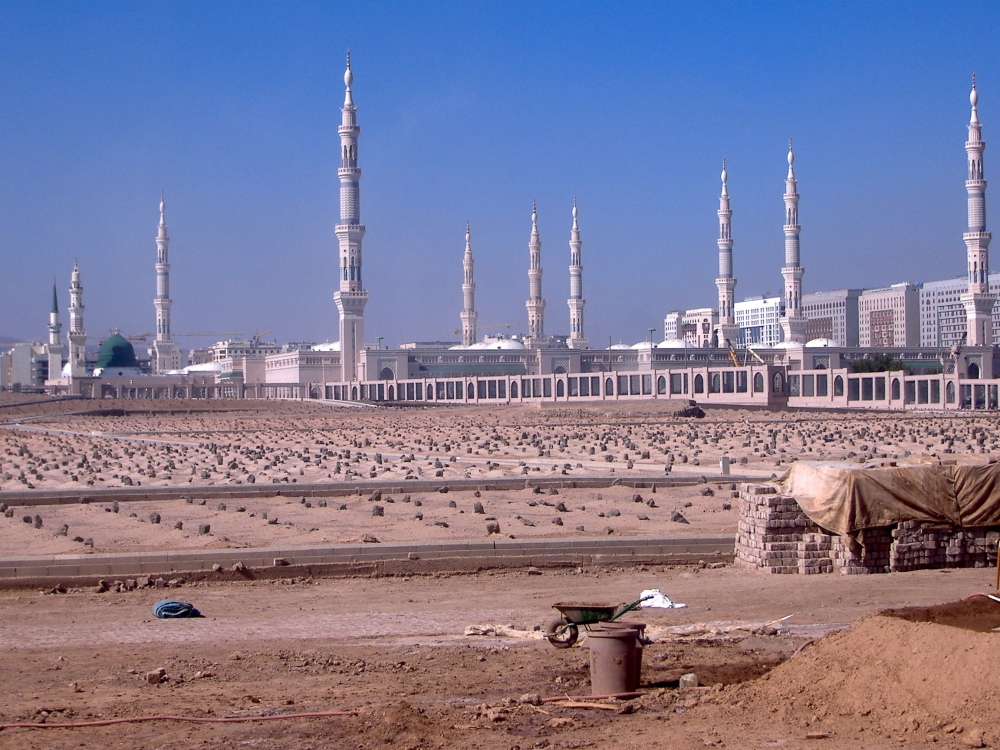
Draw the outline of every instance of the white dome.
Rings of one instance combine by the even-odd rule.
[[[71,376],[72,372],[72,364],[68,359],[62,368],[61,375],[65,377]]]
[[[503,339],[489,344],[485,344],[483,348],[503,350],[527,350],[524,344],[519,341],[512,339]]]
[[[631,350],[632,347],[623,343],[619,342],[618,344],[614,344],[608,347],[611,350]]]
[[[326,342],[312,346],[312,351],[331,352],[337,352],[341,351],[341,345],[339,341],[334,342]]]
[[[803,344],[789,341],[783,341],[770,348],[775,349],[798,349],[803,347]]]
[[[642,341],[644,342],[639,342],[629,347],[634,350],[649,349],[653,346],[651,342],[647,341]]]
[[[200,364],[190,365],[177,372],[181,374],[187,374],[207,372],[222,372],[222,366],[220,362],[215,362],[213,361]]]
[[[449,347],[449,350],[462,350],[467,349],[466,345],[461,344],[460,344]]]
[[[482,342],[478,342],[466,347],[460,347],[469,350],[481,350],[491,348],[486,343]]]
[[[809,340],[804,346],[808,348],[819,348],[838,347],[840,346],[839,342],[823,337]]]
[[[690,348],[688,342],[683,339],[667,339],[657,344],[655,348],[670,349],[683,349]]]

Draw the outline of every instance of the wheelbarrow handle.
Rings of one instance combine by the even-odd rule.
[[[652,599],[656,595],[650,594],[630,603],[610,618],[609,622],[614,621],[628,612],[632,610],[648,599]]]

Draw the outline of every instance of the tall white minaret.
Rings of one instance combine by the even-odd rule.
[[[469,223],[467,222],[465,238],[466,243],[463,261],[464,278],[462,287],[464,306],[460,316],[462,324],[462,345],[466,347],[476,343],[478,314],[475,309],[474,259],[471,248]]]
[[[575,197],[572,211],[573,221],[569,244],[571,255],[569,268],[570,280],[570,296],[568,302],[570,317],[570,335],[567,343],[569,348],[576,349],[587,349],[588,342],[584,334],[584,326],[583,311],[585,303],[582,294],[582,264],[581,253],[582,243],[578,223],[578,211]]]
[[[529,252],[530,262],[528,274],[529,278],[529,298],[526,303],[528,315],[528,346],[541,346],[544,342],[544,317],[545,301],[542,296],[541,244],[537,227],[537,214],[535,202],[533,200],[532,221],[532,227],[529,244]]]
[[[180,351],[172,339],[171,324],[171,315],[172,299],[170,299],[169,276],[170,269],[168,249],[169,239],[165,218],[165,201],[162,191],[159,205],[160,217],[156,241],[157,248],[156,277],[156,294],[154,298],[154,305],[156,313],[156,332],[152,350],[153,360],[152,364],[154,372],[161,373],[181,368]]]
[[[739,330],[735,323],[734,312],[734,296],[736,280],[733,276],[731,221],[732,214],[727,186],[727,174],[725,158],[723,159],[721,177],[722,184],[718,214],[719,220],[719,237],[717,241],[719,253],[719,275],[715,282],[718,290],[718,311],[719,321],[717,346],[721,347],[736,346]]]
[[[978,95],[975,86],[975,73],[973,73],[970,97],[971,116],[968,128],[968,140],[965,145],[968,159],[968,172],[966,184],[968,199],[968,230],[962,235],[967,248],[969,290],[960,297],[966,311],[968,344],[972,346],[989,346],[993,345],[992,312],[996,299],[989,291],[989,279],[988,248],[992,235],[986,230],[985,203],[985,192],[987,184],[984,178],[983,155],[985,144],[981,138],[981,125],[978,119],[977,107]]]
[[[787,156],[788,168],[784,198],[785,208],[785,261],[781,272],[784,279],[785,313],[780,322],[786,342],[805,344],[806,320],[802,314],[801,308],[803,268],[800,264],[798,207],[799,197],[793,166],[794,156],[791,137],[789,140],[789,148]]]
[[[333,295],[339,314],[339,331],[341,350],[342,381],[366,380],[367,363],[364,344],[364,309],[369,297],[362,284],[362,241],[366,228],[360,224],[360,202],[359,183],[361,171],[358,167],[358,139],[360,131],[356,121],[356,110],[352,95],[353,75],[350,64],[350,51],[348,50],[344,79],[346,90],[341,123],[338,129],[341,143],[341,161],[338,173],[340,184],[340,220],[334,229],[339,243],[340,268],[339,290]]]
[[[54,278],[52,292],[52,302],[49,317],[48,332],[49,336],[46,350],[48,367],[47,372],[47,379],[54,380],[61,377],[62,371],[62,359],[63,349],[60,337],[61,325],[59,321],[59,316],[56,283]]]
[[[70,376],[75,377],[82,377],[86,375],[85,347],[87,335],[84,329],[84,319],[83,290],[78,266],[75,260],[71,278],[71,284],[69,289],[70,303],[69,309],[70,327],[68,334],[68,358],[70,366]]]

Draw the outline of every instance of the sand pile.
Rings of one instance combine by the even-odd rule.
[[[859,619],[849,628],[818,641],[759,680],[739,687],[737,701],[752,717],[804,727],[806,732],[828,732],[833,736],[873,734],[926,741],[934,736],[977,748],[998,741],[1000,733],[994,725],[1000,699],[1000,633],[982,632],[941,622],[967,624],[980,622],[977,611],[995,623],[1000,604],[981,598],[966,602],[930,608],[877,612]]]

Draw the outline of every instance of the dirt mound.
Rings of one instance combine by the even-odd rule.
[[[914,622],[928,622],[981,632],[987,632],[1000,627],[1000,604],[981,594],[965,601],[953,602],[927,607],[913,607],[885,610],[881,613]]]
[[[738,688],[738,699],[753,722],[779,722],[841,737],[857,733],[858,737],[877,735],[928,740],[933,736],[961,734],[964,742],[976,748],[983,729],[987,744],[998,740],[998,730],[990,727],[1000,695],[1000,634],[980,632],[915,619],[914,610],[907,611],[908,619],[880,612],[865,616],[846,629],[818,641],[759,680]],[[979,605],[964,603],[962,608],[950,604],[952,613],[959,610],[966,612],[952,621],[971,621],[967,611]]]

